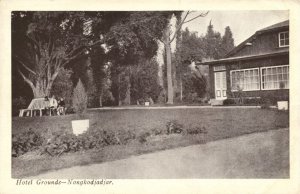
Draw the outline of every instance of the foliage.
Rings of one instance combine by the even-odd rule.
[[[177,133],[181,133],[183,130],[183,125],[179,123],[177,122],[179,121],[173,120],[169,121],[168,121],[166,125],[167,130],[167,134]]]
[[[53,134],[52,136],[42,148],[42,153],[45,153],[50,155],[51,156],[59,156],[64,153],[75,152],[98,148],[98,149],[108,145],[114,145],[119,144],[121,143],[119,139],[114,133],[105,131],[92,131],[88,130],[88,131],[84,133],[77,136],[73,134],[63,133]]]
[[[221,38],[221,34],[218,32],[214,31],[212,23],[210,22],[209,26],[207,28],[207,32],[204,38],[204,42],[205,58],[208,59],[218,59],[225,56],[226,54],[234,48],[234,41],[232,33],[230,28],[228,25],[225,29],[225,33]]]
[[[25,106],[27,105],[26,100],[25,98],[20,96],[20,97],[12,99],[12,115],[14,116],[18,115],[20,109],[24,109],[28,107]]]
[[[17,157],[27,152],[35,150],[40,146],[41,146],[44,140],[42,136],[38,133],[34,131],[31,129],[28,130],[22,133],[20,133],[16,135],[13,134],[12,137],[12,155],[13,157]]]
[[[162,89],[160,85],[159,86],[157,77],[158,73],[158,66],[157,62],[153,59],[150,60],[142,61],[136,66],[137,67],[132,68],[131,79],[131,95],[134,102],[140,99],[142,99],[146,100],[147,98],[151,98],[155,102],[156,102],[160,93]]]
[[[185,131],[186,133],[191,135],[200,134],[204,134],[208,133],[208,132],[205,126],[201,126],[203,127],[194,127],[185,129]]]
[[[163,31],[168,23],[168,19],[173,12],[126,12],[124,17],[122,18],[111,27],[110,31],[107,35],[107,47],[111,49],[109,49],[108,55],[116,65],[128,65],[137,64],[137,63],[141,57],[148,59],[152,58],[156,53],[158,47],[157,44],[157,39],[162,37]]]
[[[185,30],[181,32],[181,37],[178,37],[176,48],[176,57],[180,57],[181,58],[177,61],[183,62],[187,61],[189,64],[189,61],[200,61],[206,55],[205,44],[205,38],[203,37],[198,37],[196,32],[190,32],[188,28],[185,29]],[[182,66],[186,66],[185,62]]]
[[[107,34],[107,47],[108,49],[107,56],[112,65],[111,70],[112,86],[111,88],[116,104],[122,104],[122,102],[126,104],[135,102],[137,97],[139,98],[137,90],[141,89],[135,82],[136,78],[133,71],[138,66],[142,69],[141,65],[147,65],[146,61],[154,57],[158,48],[157,40],[161,38],[164,30],[169,21],[169,18],[174,12],[129,12],[125,13],[126,17],[124,17],[114,24],[111,28],[111,32]],[[131,78],[135,79],[133,84],[135,88],[131,89]],[[152,79],[156,79],[157,75],[151,73]],[[141,95],[145,95],[145,91]],[[154,93],[157,93],[155,89]],[[132,97],[135,99],[130,99]],[[133,93],[133,96],[130,94]],[[147,79],[149,78],[150,74]]]
[[[222,35],[221,46],[221,57],[223,57],[234,48],[234,42],[233,35],[229,26],[228,25],[225,29],[225,32],[223,36]]]
[[[177,96],[180,95],[180,100],[186,102],[197,102],[203,98],[207,98],[209,89],[208,74],[208,68],[203,66],[197,69],[194,64],[195,61],[200,61],[212,59],[217,59],[224,56],[228,52],[234,47],[234,42],[230,28],[231,27],[225,27],[225,32],[223,36],[218,32],[214,31],[212,23],[210,23],[208,27],[205,36],[199,36],[194,32],[190,32],[187,27],[177,38],[176,51],[174,56],[176,65],[177,92]]]
[[[17,157],[21,155],[34,150],[38,150],[39,154],[46,154],[50,156],[59,156],[66,153],[71,153],[89,150],[94,149],[101,149],[107,146],[116,145],[126,145],[132,141],[136,141],[143,144],[148,141],[147,139],[152,136],[176,134],[189,135],[194,135],[202,133],[208,133],[205,127],[184,128],[184,126],[175,120],[171,120],[166,123],[166,130],[162,128],[156,128],[149,130],[140,132],[131,130],[105,130],[93,127],[89,129],[85,132],[76,136],[74,134],[62,131],[54,132],[50,132],[47,130],[37,132],[30,129],[24,132],[13,136],[12,141],[12,156]]]
[[[85,20],[85,12],[12,12],[12,32],[13,42],[12,46],[13,58],[13,65],[17,66],[18,72],[24,81],[31,87],[34,97],[40,97],[49,96],[54,82],[56,79],[60,71],[74,60],[81,56],[85,55],[86,47],[88,44],[88,37],[83,33],[86,27]],[[22,43],[25,47],[19,47]],[[21,35],[21,38],[15,37]]]
[[[184,99],[188,100],[189,95],[192,94],[196,94],[196,97],[204,97],[206,93],[207,79],[204,75],[200,74],[197,75],[196,73],[192,72],[187,72],[183,77],[183,92],[185,95]]]
[[[187,29],[183,34],[181,41],[179,41],[178,47],[175,54],[176,64],[176,68],[177,88],[178,88],[177,92],[183,95],[179,98],[186,102],[196,102],[195,99],[204,97],[207,93],[208,87],[208,68],[206,67],[196,68],[194,61],[196,60],[200,60],[205,57],[205,51],[203,51],[204,46],[204,39],[197,37],[195,33],[190,33]]]
[[[221,42],[222,40],[221,35],[219,32],[215,32],[213,28],[213,26],[210,21],[209,27],[208,25],[207,30],[205,37],[205,44],[206,58],[211,59],[219,59],[221,56],[221,47],[220,49]]]
[[[140,136],[139,134],[137,138],[140,143],[145,143],[147,141],[147,137],[149,137],[151,135],[150,132],[144,132],[140,134]]]
[[[104,104],[102,103],[107,104],[108,101],[112,101],[112,98],[108,98],[113,95],[109,95],[110,91],[109,91],[111,83],[110,76],[110,72],[107,63],[105,63],[106,58],[104,50],[101,46],[98,46],[93,49],[92,49],[90,57],[91,58],[91,62],[90,66],[92,71],[93,81],[91,84],[95,87],[96,90],[94,94],[98,100],[100,108]]]
[[[79,80],[76,87],[74,89],[72,103],[73,101],[73,106],[75,110],[76,113],[81,114],[85,113],[85,112],[87,108],[87,95],[84,87],[80,79]]]
[[[72,96],[73,88],[73,84],[70,78],[71,78],[72,70],[62,69],[59,73],[56,80],[54,81],[53,86],[51,90],[51,94],[56,96],[58,99],[63,97],[66,104],[67,105],[72,103]]]

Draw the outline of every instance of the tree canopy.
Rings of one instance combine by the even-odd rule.
[[[204,58],[220,58],[233,48],[234,44],[231,30],[228,26],[223,37],[219,32],[215,32],[211,23],[208,27],[206,35],[200,37],[195,33],[188,30],[181,31],[182,24],[206,15],[208,13],[201,13],[193,18],[187,18],[191,12],[172,11],[120,12],[87,11],[71,12],[43,12],[17,11],[12,13],[12,59],[13,95],[21,95],[17,89],[24,87],[32,92],[33,98],[48,96],[59,91],[59,84],[65,81],[69,87],[71,78],[74,87],[80,78],[87,91],[97,96],[101,106],[104,95],[119,102],[127,99],[133,97],[133,103],[137,98],[151,97],[155,100],[161,89],[157,83],[158,65],[153,59],[156,55],[158,48],[158,42],[162,42],[165,47],[165,53],[168,87],[168,97],[173,98],[173,82],[176,86],[175,74],[179,71],[182,75],[190,71],[187,65],[192,61],[202,60]],[[175,40],[177,41],[176,55],[172,57],[170,43]],[[177,19],[175,30],[171,33],[170,21],[173,16]],[[193,85],[197,85],[201,77],[191,77]],[[203,92],[202,88],[194,88],[193,91]],[[58,75],[62,76],[66,75],[64,79]]]

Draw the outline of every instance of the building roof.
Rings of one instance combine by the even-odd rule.
[[[289,20],[288,20],[278,23],[275,24],[267,27],[260,30],[258,30],[258,32],[267,31],[277,29],[283,27],[288,27],[289,25]]]
[[[241,43],[228,53],[225,56],[225,58],[229,57],[233,55],[246,46],[246,43],[250,42],[254,39],[259,35],[263,33],[264,33],[280,29],[280,28],[284,28],[289,27],[289,20],[285,20],[287,21],[280,22],[270,26],[264,28],[257,31],[250,37]]]
[[[253,55],[243,56],[233,57],[225,58],[217,60],[213,60],[205,62],[199,62],[195,65],[211,65],[221,63],[224,65],[225,65],[230,62],[238,61],[251,60],[256,59],[269,57],[276,56],[284,55],[289,54],[289,50],[290,49],[286,48],[285,49],[274,52],[261,54],[259,55]]]

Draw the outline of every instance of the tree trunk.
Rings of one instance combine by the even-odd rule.
[[[120,89],[121,91],[120,85],[121,83],[120,78],[121,80],[120,76],[120,72],[118,75],[118,106],[121,106],[122,105],[121,96],[120,92],[121,93]]]
[[[51,85],[45,86],[45,83],[44,85],[43,80],[39,80],[36,84],[34,88],[32,88],[33,92],[34,99],[35,98],[41,98],[47,96],[51,95],[50,94],[50,93],[52,87],[52,83]]]
[[[131,77],[131,69],[132,68],[128,67],[126,73],[128,75],[125,75],[125,79],[127,84],[126,95],[125,99],[124,100],[124,104],[126,105],[130,105],[131,103],[131,81],[130,83]]]
[[[99,106],[102,107],[103,106],[102,99],[102,92],[99,97]]]
[[[180,100],[182,103],[183,95],[183,89],[182,78],[180,74]]]
[[[167,89],[168,94],[167,92],[168,99],[167,104],[173,104],[173,98],[174,92],[172,80],[172,71],[171,54],[171,46],[169,42],[168,41],[165,45],[166,53],[167,72],[167,83],[168,91]]]

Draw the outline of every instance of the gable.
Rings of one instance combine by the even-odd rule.
[[[289,30],[288,21],[286,21],[268,27],[258,31],[253,35],[236,47],[225,56],[226,58],[231,57],[235,57],[253,55],[258,55],[276,52],[283,50],[288,50],[288,46],[281,46],[280,43],[283,44],[289,43],[288,42],[288,34]],[[279,41],[279,33],[281,33],[282,32],[288,32],[281,36],[281,39],[286,38],[287,40],[287,42],[283,41],[284,40]],[[284,35],[287,35],[286,37]]]

